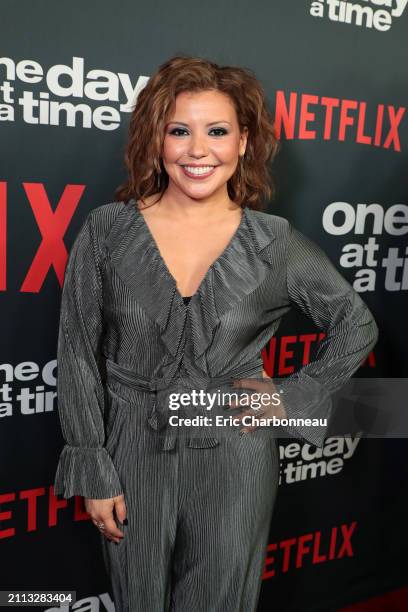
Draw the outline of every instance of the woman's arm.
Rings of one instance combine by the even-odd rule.
[[[290,225],[287,247],[287,290],[290,301],[315,323],[319,330],[325,331],[326,336],[319,345],[316,358],[292,375],[280,381],[279,388],[283,390],[281,398],[286,415],[290,418],[330,418],[332,407],[330,394],[341,388],[359,367],[378,340],[378,327],[370,311],[359,295],[343,277],[325,253],[318,245],[295,228]],[[323,446],[326,428],[308,426],[297,428],[289,426],[285,430],[319,447]]]
[[[61,300],[57,358],[58,366],[57,387],[59,416],[63,435],[66,443],[62,450],[55,477],[54,492],[66,498],[76,495],[94,499],[108,499],[122,494],[122,487],[110,456],[104,447],[105,436],[103,415],[104,409],[104,390],[97,361],[102,333],[102,286],[98,250],[94,240],[92,211],[85,220],[71,249],[66,268]]]

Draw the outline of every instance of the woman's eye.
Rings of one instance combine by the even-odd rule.
[[[226,129],[222,128],[214,128],[210,131],[214,132],[213,131],[221,132],[220,136],[221,135],[223,135],[228,133]]]
[[[185,133],[188,131],[182,128],[172,128],[174,129],[170,130],[169,134],[178,136],[179,134],[179,132]],[[223,135],[228,133],[226,129],[224,128],[213,128],[210,130],[210,134],[212,132],[216,132],[221,133],[216,135]]]
[[[170,134],[179,135],[175,133],[178,132],[185,132],[187,131],[182,128],[176,128],[172,129],[169,133]]]

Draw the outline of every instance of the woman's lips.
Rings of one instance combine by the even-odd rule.
[[[194,174],[188,171],[189,170],[185,167],[181,166],[183,172],[187,177],[195,179],[201,179],[206,178],[212,175],[214,172],[217,166],[215,166],[209,171],[205,173],[198,174]]]

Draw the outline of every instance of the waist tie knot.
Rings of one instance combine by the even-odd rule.
[[[164,436],[160,436],[160,449],[166,451],[174,449],[176,445],[177,434],[174,432],[179,428],[169,426],[167,411],[164,406],[168,404],[170,394],[188,388],[193,388],[198,385],[201,389],[205,390],[211,387],[228,383],[233,378],[247,377],[256,374],[262,378],[263,359],[258,359],[233,370],[221,377],[213,378],[197,375],[196,371],[193,375],[186,374],[168,381],[163,377],[145,377],[124,366],[106,358],[107,382],[111,379],[131,388],[152,394],[153,398],[151,410],[146,420],[149,426],[157,432],[165,430]],[[220,442],[217,438],[209,434],[205,429],[201,427],[199,436],[188,436],[186,445],[191,448],[208,448],[217,446]]]

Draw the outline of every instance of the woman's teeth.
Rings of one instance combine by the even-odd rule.
[[[210,172],[214,169],[214,166],[205,166],[197,168],[198,167],[183,166],[184,169],[191,174],[199,175],[204,174],[206,174]]]

